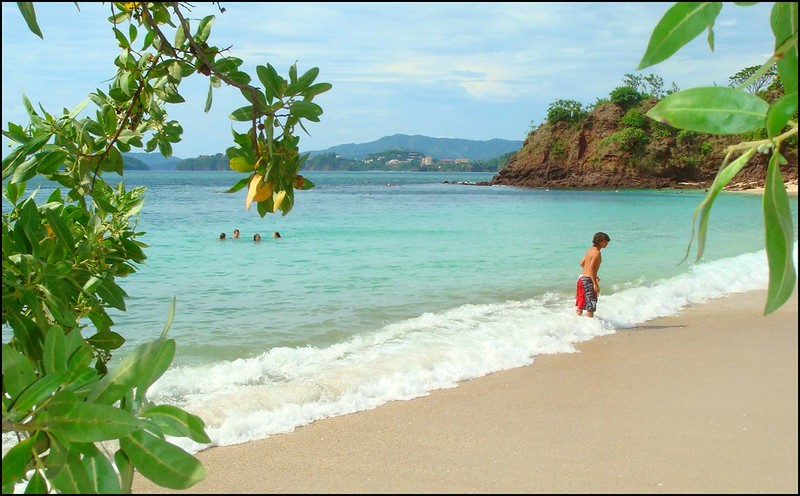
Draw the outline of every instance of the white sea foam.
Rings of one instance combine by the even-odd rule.
[[[390,401],[412,399],[438,389],[456,387],[458,382],[532,363],[538,355],[575,352],[574,344],[657,318],[676,314],[688,305],[698,304],[729,294],[767,288],[768,278],[765,251],[695,265],[683,274],[645,286],[630,287],[609,295],[602,295],[595,320],[575,316],[572,297],[544,294],[526,300],[487,305],[466,305],[439,313],[427,313],[368,332],[328,347],[274,348],[258,357],[195,367],[182,367],[169,371],[152,387],[150,397],[157,402],[174,403],[204,418],[213,445],[235,444],[288,432],[319,419],[375,408]],[[192,452],[207,446],[176,439],[171,440]]]

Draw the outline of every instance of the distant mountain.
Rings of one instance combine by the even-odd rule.
[[[147,164],[140,160],[134,157],[130,156],[123,156],[124,170],[150,170],[150,168]]]
[[[495,170],[495,166],[485,162],[498,161],[506,155],[515,153],[521,149],[523,141],[496,139],[482,141],[452,138],[435,138],[418,135],[395,134],[368,143],[336,145],[325,150],[305,152],[310,154],[310,159],[325,156],[325,166],[315,165],[312,159],[307,170],[362,170],[364,166],[354,166],[342,164],[336,167],[329,164],[332,159],[339,159],[363,161],[372,155],[388,152],[403,152],[416,153],[431,157],[434,161],[453,161],[466,158],[470,163],[483,162],[480,169]],[[201,155],[195,158],[183,159],[176,157],[165,158],[158,153],[133,153],[123,153],[127,168],[132,159],[140,160],[151,170],[229,170],[228,160],[223,153],[212,155]],[[442,170],[441,166],[435,170]]]
[[[151,153],[131,152],[131,153],[122,153],[124,159],[131,158],[137,159],[147,165],[150,170],[174,170],[176,166],[182,159],[177,157],[164,158],[160,153]]]
[[[522,148],[523,141],[496,139],[482,141],[451,138],[435,138],[418,135],[412,135],[395,134],[368,143],[358,144],[346,144],[334,146],[324,150],[313,151],[307,152],[312,156],[324,154],[337,154],[343,158],[350,159],[365,159],[368,155],[391,150],[413,152],[417,152],[439,160],[444,159],[456,159],[463,158],[472,161],[483,161],[493,159],[510,152],[515,152]]]

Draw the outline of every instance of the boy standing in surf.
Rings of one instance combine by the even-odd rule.
[[[582,271],[577,281],[576,296],[576,314],[582,316],[585,309],[587,317],[593,317],[596,310],[598,296],[600,291],[599,284],[598,270],[602,261],[601,250],[606,247],[610,241],[610,237],[605,232],[597,232],[593,238],[593,246],[589,248],[580,263]]]

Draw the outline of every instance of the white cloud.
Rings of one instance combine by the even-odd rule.
[[[541,122],[548,105],[557,99],[573,99],[589,105],[621,84],[624,73],[635,73],[653,28],[672,3],[529,3],[360,3],[224,3],[224,14],[212,3],[196,3],[191,22],[214,13],[213,43],[245,61],[244,69],[255,77],[255,66],[270,63],[284,76],[295,61],[301,73],[312,67],[320,68],[319,80],[333,83],[333,90],[314,99],[324,108],[322,122],[309,124],[312,137],[301,136],[302,149],[321,149],[338,144],[367,142],[395,133],[457,136],[467,139],[523,139],[531,121]],[[107,20],[110,4],[80,3],[80,13],[72,3],[35,4],[45,41],[29,33],[15,5],[2,3],[3,121],[25,121],[19,98],[23,91],[53,112],[75,105],[97,86],[105,90],[118,50]],[[725,4],[715,26],[716,50],[711,54],[703,35],[666,61],[641,72],[659,74],[668,85],[675,81],[682,88],[711,84],[726,84],[729,77],[745,67],[765,61],[774,43],[769,28],[769,4],[746,7]],[[184,141],[175,147],[178,157],[222,152],[230,144],[230,111],[244,104],[238,92],[224,86],[215,92],[215,104],[208,116],[202,112],[208,82],[201,79],[183,88],[188,103],[170,107],[170,114],[184,125]]]

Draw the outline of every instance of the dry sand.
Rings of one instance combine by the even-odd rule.
[[[786,182],[785,185],[787,192],[790,196],[798,196],[798,184],[797,180],[792,182]],[[725,190],[731,192],[737,192],[755,194],[763,195],[765,188],[763,187],[756,188],[751,188],[739,190]]]
[[[774,314],[762,316],[765,292],[738,294],[685,309],[682,313],[580,344],[579,353],[538,356],[532,365],[493,374],[414,400],[390,403],[373,410],[319,421],[290,433],[240,445],[213,448],[197,454],[207,469],[206,479],[186,492],[199,493],[798,493],[798,305],[796,289],[792,299]],[[137,476],[134,493],[176,492],[164,490]]]

